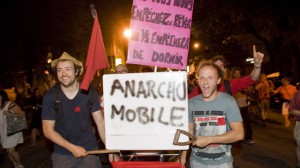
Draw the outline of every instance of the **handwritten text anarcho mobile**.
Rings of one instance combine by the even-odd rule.
[[[154,80],[126,80],[121,82],[119,79],[115,79],[112,83],[110,91],[110,96],[113,96],[118,93],[119,95],[121,92],[123,98],[128,99],[128,98],[132,99],[134,98],[147,100],[148,99],[157,100],[162,99],[161,102],[165,99],[172,100],[173,102],[184,101],[186,100],[187,93],[186,92],[186,81],[179,82],[173,81],[163,82],[165,81],[158,82]],[[148,124],[152,123],[157,122],[166,126],[173,126],[178,127],[183,126],[182,121],[181,123],[182,116],[186,111],[185,107],[178,106],[174,106],[170,108],[166,108],[162,106],[158,107],[137,106],[134,108],[128,108],[123,104],[119,105],[113,104],[111,106],[111,119],[118,117],[122,121],[132,122],[137,121],[142,124]]]

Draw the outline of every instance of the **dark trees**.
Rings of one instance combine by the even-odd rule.
[[[202,54],[205,58],[219,54],[223,54],[230,62],[232,66],[242,66],[246,57],[252,56],[252,45],[255,44],[259,50],[265,53],[264,68],[262,69],[268,73],[278,71],[284,75],[292,77],[299,82],[299,71],[300,37],[300,13],[298,9],[299,5],[299,1],[285,1],[281,0],[273,1],[269,0],[265,1],[254,0],[250,1],[244,0],[239,1],[229,0],[225,1],[219,0],[195,0],[193,19],[193,25],[192,34],[193,38],[199,40],[203,45]]]

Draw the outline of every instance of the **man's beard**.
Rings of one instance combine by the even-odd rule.
[[[75,80],[76,82],[75,77],[72,81],[67,84],[65,84],[62,82],[60,82],[63,87],[67,88],[73,86],[73,85],[75,82]]]

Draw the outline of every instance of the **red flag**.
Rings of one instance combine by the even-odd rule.
[[[97,70],[103,69],[107,67],[109,67],[106,51],[104,45],[101,31],[97,16],[97,14],[95,14],[94,23],[91,38],[87,55],[87,58],[85,66],[86,70],[82,83],[80,88],[84,90],[88,90],[89,84],[93,78]]]

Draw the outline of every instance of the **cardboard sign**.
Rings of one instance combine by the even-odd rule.
[[[133,3],[131,18],[131,27],[132,35],[129,42],[127,63],[145,65],[156,66],[182,70],[186,68],[190,39],[190,33],[192,21],[192,16],[194,1],[192,0],[187,1],[185,0],[134,0]]]
[[[105,124],[106,138],[106,149],[131,150],[181,150],[188,149],[188,146],[177,146],[173,145],[173,140],[177,129],[188,131],[188,112],[186,72],[161,72],[157,73],[143,73],[121,74],[114,74],[104,75],[103,79],[104,103]],[[180,137],[180,141],[187,141],[188,137]]]

